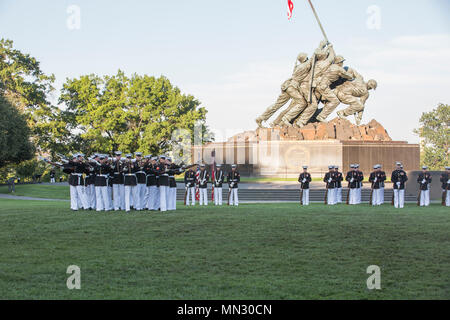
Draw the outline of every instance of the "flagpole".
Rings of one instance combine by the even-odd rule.
[[[212,200],[210,201],[214,202],[214,196],[215,188],[214,184],[215,180],[215,149],[213,149],[212,153],[211,151],[212,161],[212,175],[211,173],[212,181],[212,193],[211,191]]]
[[[324,37],[328,44],[328,42],[329,42],[326,34],[322,25],[315,9],[311,1],[312,0],[308,0],[309,3],[311,7],[317,21],[322,32]]]
[[[313,59],[313,63],[311,71],[310,88],[308,98],[308,102],[311,103],[312,103],[313,85],[314,71],[316,59],[315,55],[314,53]],[[317,21],[325,39],[328,44],[329,42],[329,41],[324,29],[322,25],[315,9],[311,1],[312,0],[308,0],[314,15]]]

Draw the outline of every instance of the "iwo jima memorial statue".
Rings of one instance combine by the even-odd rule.
[[[420,153],[419,145],[400,141],[392,141],[385,128],[374,119],[365,125],[361,125],[365,104],[372,90],[376,90],[378,83],[373,78],[367,81],[352,67],[344,66],[345,58],[336,54],[333,46],[328,40],[311,2],[309,2],[325,38],[309,59],[306,53],[299,54],[291,77],[281,85],[281,92],[275,103],[267,108],[256,120],[258,129],[237,134],[226,142],[216,142],[194,148],[192,155],[194,161],[203,161],[207,163],[214,161],[225,164],[239,163],[241,173],[253,176],[273,176],[296,177],[304,164],[308,166],[311,173],[315,176],[319,176],[328,171],[328,165],[337,165],[346,170],[350,164],[359,163],[363,172],[368,174],[376,163],[383,164],[386,171],[393,170],[396,161],[401,161],[407,169],[415,170],[419,167]],[[346,106],[337,112],[338,117],[327,122],[328,116],[341,105]],[[263,124],[268,122],[283,106],[288,106],[265,128]],[[355,125],[348,120],[348,116],[354,116]]]

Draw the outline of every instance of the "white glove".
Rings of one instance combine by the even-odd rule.
[[[331,183],[332,179],[330,178],[329,177],[328,182]]]
[[[302,183],[305,183],[306,181],[306,179],[304,179],[303,178]]]
[[[447,184],[450,184],[450,178],[447,182]]]
[[[399,187],[402,185],[400,184],[402,183],[398,182],[395,184]]]
[[[353,183],[354,182],[354,178],[351,178],[350,182]]]
[[[425,184],[426,182],[426,180],[424,178],[422,181],[422,184]]]
[[[374,181],[375,184],[377,182],[377,178],[375,178]]]

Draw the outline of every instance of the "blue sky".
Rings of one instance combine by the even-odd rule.
[[[294,0],[294,19],[287,21],[287,0],[208,1],[204,0],[140,1],[66,0],[0,0],[0,37],[12,39],[16,47],[38,58],[45,72],[56,74],[58,89],[67,77],[76,77],[86,73],[113,74],[120,68],[128,74],[134,73],[166,76],[184,92],[195,95],[209,111],[207,120],[219,139],[234,133],[255,128],[253,119],[275,100],[279,93],[281,83],[289,77],[297,54],[302,51],[311,54],[322,37],[307,0]],[[365,123],[375,118],[384,125],[394,139],[418,142],[411,130],[417,126],[421,112],[433,109],[439,102],[450,103],[450,65],[447,61],[450,57],[450,0],[386,1],[349,0],[345,1],[313,0],[326,31],[338,54],[344,55],[348,64],[363,74],[366,80],[373,78],[378,81],[379,87],[368,101],[364,118]],[[72,4],[80,8],[80,29],[70,30],[66,24],[69,14],[66,9]],[[366,24],[369,17],[368,8],[374,5],[380,10],[380,29],[369,29]]]

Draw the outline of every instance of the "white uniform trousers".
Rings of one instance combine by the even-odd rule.
[[[384,193],[385,189],[384,188],[380,188],[379,190],[378,205],[383,205],[385,200]]]
[[[108,191],[108,187],[106,186],[101,187],[96,185],[95,189],[96,197],[96,210],[99,211],[104,211],[102,210],[109,211],[110,209],[110,204]]]
[[[159,201],[161,213],[167,211],[167,198],[169,186],[160,186],[159,189],[159,195],[160,193]]]
[[[161,208],[161,204],[159,203],[161,202],[160,195],[161,191],[160,193],[160,187],[157,186],[156,189],[155,194],[155,198],[154,202],[155,206],[155,210],[157,210]]]
[[[195,196],[195,187],[190,187],[192,188],[187,188],[186,200],[186,204],[187,206],[191,205],[194,206],[196,201]],[[190,200],[191,198],[191,202],[190,204]]]
[[[167,209],[171,211],[176,210],[176,194],[177,188],[173,187],[169,187],[168,207]]]
[[[362,188],[357,188],[357,197],[356,204],[361,204],[362,192]]]
[[[207,188],[199,188],[200,197],[199,202],[200,206],[205,205],[207,206],[208,205],[208,201]]]
[[[137,184],[136,189],[135,196],[132,198],[134,198],[134,202],[133,202],[135,210],[141,210],[144,208],[145,208],[144,202],[145,200],[146,184]]]
[[[333,205],[337,204],[337,188],[333,188],[335,189],[328,189],[327,204],[329,205]]]
[[[352,205],[356,205],[357,203],[357,195],[358,189],[354,188],[350,188],[349,191],[350,192],[349,199],[349,204]]]
[[[165,188],[166,192],[166,209],[169,210],[171,209],[169,209],[170,205],[170,188],[169,186]]]
[[[131,191],[130,190],[129,205],[130,209],[132,206],[135,210],[135,199],[137,195],[135,194],[137,190],[136,186],[133,186],[133,187],[136,190]],[[126,206],[126,186],[125,188],[125,208]],[[129,189],[131,190],[131,188]]]
[[[450,206],[450,191],[447,191],[446,199],[445,203],[447,207]],[[444,189],[443,192],[446,192]]]
[[[147,207],[148,209],[153,211],[158,210],[159,206],[157,205],[158,201],[157,200],[157,195],[159,198],[158,189],[156,185],[154,185],[152,186],[147,187],[147,195],[146,193],[147,201]]]
[[[377,206],[378,204],[379,189],[374,189],[370,192],[372,192],[372,206]]]
[[[237,206],[239,205],[238,194],[238,188],[235,188],[231,189],[229,205],[233,205]]]
[[[79,203],[77,191],[75,186],[70,185],[70,191],[71,209],[74,210],[78,210],[78,203]]]
[[[96,199],[96,194],[95,185],[93,184],[91,185],[89,185],[90,192],[89,195],[89,200],[88,198],[89,205],[92,209],[96,209],[97,202]]]
[[[405,190],[394,189],[394,204],[395,208],[404,208],[404,198]]]
[[[85,192],[88,204],[88,207],[94,209],[96,208],[96,193],[94,184],[90,184],[85,187]]]
[[[175,187],[176,188],[172,188],[172,196],[173,206],[172,204],[173,210],[176,210],[177,198],[177,188]]]
[[[137,197],[137,186],[126,186],[124,187],[125,191],[125,209],[128,213],[129,212],[132,204],[132,200],[133,198],[136,199]]]
[[[143,184],[139,184],[137,185],[138,191],[139,203],[139,207],[138,205],[139,210],[146,208],[146,199],[145,199],[147,188],[146,184],[145,183]]]
[[[160,196],[159,189],[160,188],[155,185],[151,186],[148,186],[145,198],[146,200],[146,206],[149,210],[153,211],[157,211],[159,208],[159,198]]]
[[[121,210],[125,210],[125,188],[123,184],[113,184],[113,198],[114,198],[113,202],[114,206],[114,210],[118,211]]]
[[[423,190],[421,191],[420,200],[420,206],[429,206],[430,204],[430,190]]]
[[[218,187],[215,187],[214,190],[214,201],[216,206],[221,206],[222,204],[222,200],[223,192],[222,188]]]
[[[150,199],[150,186],[146,186],[145,188],[144,203],[143,209],[145,209],[145,208],[149,210],[151,210],[151,207],[149,199]]]
[[[342,203],[342,188],[337,188],[336,203],[340,203],[338,204]]]
[[[108,210],[113,210],[113,201],[112,203],[113,195],[113,188],[112,186],[108,186],[107,191],[108,189],[108,198],[109,206]]]
[[[78,203],[78,207],[81,208],[88,209],[89,207],[89,203],[88,203],[85,191],[85,187],[80,185],[78,186],[76,186],[76,191],[78,199],[77,198]]]
[[[377,195],[377,200],[376,205],[379,206],[383,204],[384,202],[384,189],[381,188],[376,190],[375,191]]]
[[[309,204],[309,191],[311,190],[307,189],[303,189],[303,193],[302,198],[303,204],[304,206],[308,206]]]

